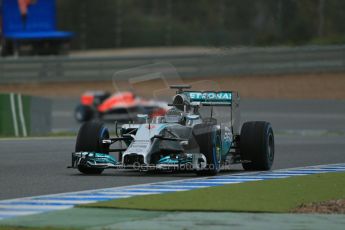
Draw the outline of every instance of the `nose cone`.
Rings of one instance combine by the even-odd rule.
[[[124,162],[123,160],[124,165],[129,166],[131,166],[136,167],[144,164],[144,156],[139,154],[133,153],[129,154],[128,154],[124,156]]]

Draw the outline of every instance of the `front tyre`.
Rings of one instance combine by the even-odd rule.
[[[245,170],[270,170],[273,164],[274,158],[274,137],[273,130],[270,123],[262,121],[255,121],[253,122],[248,122],[244,123],[241,130],[240,139],[240,145],[241,159],[245,162],[241,164]]]
[[[215,125],[209,124],[200,124],[195,126],[193,130],[193,134],[199,146],[201,153],[205,155],[207,161],[206,168],[202,170],[195,172],[200,176],[211,176],[216,175],[220,171],[221,151],[221,141],[220,136]]]
[[[109,138],[109,132],[107,128],[101,122],[97,122],[93,121],[94,122],[87,122],[83,124],[79,130],[76,142],[75,152],[95,152],[100,153],[109,154],[109,144],[102,144],[102,140]],[[101,174],[103,171],[103,169],[93,168],[88,167],[84,165],[78,165],[78,169],[81,173],[86,174]]]

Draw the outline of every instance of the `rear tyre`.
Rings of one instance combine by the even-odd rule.
[[[209,124],[202,124],[194,126],[193,133],[198,144],[200,149],[200,152],[205,155],[207,161],[207,165],[205,169],[195,172],[200,176],[211,176],[216,175],[220,171],[221,151],[221,142],[220,135],[218,135],[217,129],[215,125]]]
[[[76,152],[95,152],[100,153],[109,154],[109,144],[102,144],[102,140],[109,138],[109,133],[108,129],[104,127],[103,123],[97,122],[85,122],[81,127],[78,133],[75,149]],[[79,171],[84,174],[101,174],[103,171],[103,169],[91,168],[83,165],[79,165],[78,168]]]
[[[246,163],[242,163],[243,168],[246,170],[270,170],[273,164],[274,158],[274,137],[273,130],[270,123],[262,121],[257,121],[253,122],[248,122],[244,123],[241,130],[240,139],[240,145],[241,159],[245,161],[250,161]]]
[[[82,105],[78,105],[75,110],[75,119],[79,122],[86,122],[92,120],[93,116],[94,118],[94,113],[93,109],[89,106]]]

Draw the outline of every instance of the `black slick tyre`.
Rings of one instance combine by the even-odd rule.
[[[100,153],[109,154],[109,145],[102,143],[102,140],[109,138],[109,133],[108,129],[104,127],[103,123],[99,122],[93,122],[87,122],[83,124],[79,130],[76,142],[75,152],[95,152]],[[84,174],[101,174],[103,171],[103,169],[93,168],[88,167],[83,165],[79,165],[78,168],[79,171]]]
[[[274,158],[274,137],[273,130],[270,123],[262,121],[253,121],[244,123],[241,130],[240,139],[240,148],[241,158],[244,162],[243,161],[242,165],[245,170],[270,170],[273,164]]]
[[[217,132],[216,126],[211,124],[201,124],[195,126],[193,130],[193,134],[199,146],[201,153],[205,155],[207,161],[207,165],[204,170],[196,171],[197,175],[202,176],[212,176],[217,174],[220,170],[221,150],[221,146],[220,137]]]

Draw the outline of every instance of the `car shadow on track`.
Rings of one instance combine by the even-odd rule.
[[[98,175],[90,175],[82,174],[78,172],[73,173],[71,176],[75,176],[96,177],[147,177],[158,177],[156,178],[165,177],[170,177],[183,178],[187,178],[206,177],[204,176],[198,176],[193,172],[183,172],[155,171],[151,171],[143,172],[132,170],[124,170],[110,171],[110,170]],[[223,171],[216,175],[234,174],[247,172],[242,169],[232,169],[234,170],[229,170]]]

